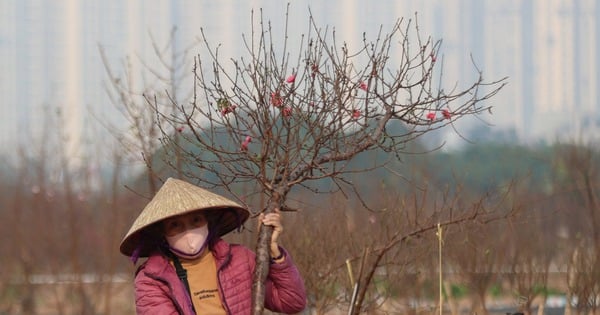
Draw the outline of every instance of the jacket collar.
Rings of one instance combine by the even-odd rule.
[[[144,268],[147,273],[159,276],[163,276],[170,273],[174,270],[168,258],[164,254],[159,251],[156,251],[149,255],[148,260],[144,264]],[[217,263],[217,268],[219,268],[228,261],[230,254],[231,249],[231,245],[220,238],[218,238],[210,249],[214,256]]]
[[[219,268],[226,260],[228,260],[230,253],[231,249],[231,245],[220,238],[218,238],[213,245],[211,249],[212,252],[217,262]]]

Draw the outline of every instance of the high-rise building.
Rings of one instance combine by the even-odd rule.
[[[140,75],[149,65],[155,71],[167,71],[156,55],[155,47],[167,56],[173,51],[180,53],[189,47],[188,62],[201,51],[201,27],[213,46],[221,44],[220,52],[224,60],[246,54],[241,35],[251,36],[251,9],[256,26],[261,15],[271,22],[276,38],[283,38],[286,3],[260,0],[238,2],[223,1],[160,0],[150,3],[140,0],[71,0],[55,1],[33,0],[0,0],[0,118],[0,148],[31,143],[48,132],[46,122],[56,109],[60,109],[62,123],[58,125],[69,141],[64,150],[70,156],[78,156],[81,142],[90,142],[103,128],[90,130],[90,113],[119,121],[118,111],[105,94],[106,70],[99,53],[102,48],[110,65],[122,77],[128,64],[139,88],[149,83],[150,74]],[[600,5],[594,0],[509,0],[503,1],[457,0],[440,1],[434,0],[378,1],[367,4],[354,0],[316,1],[306,0],[290,3],[288,30],[290,51],[297,47],[297,35],[307,33],[309,9],[318,24],[336,31],[336,41],[359,45],[363,32],[373,39],[382,24],[384,33],[400,17],[419,23],[421,35],[443,40],[440,55],[443,59],[444,83],[448,88],[464,86],[474,80],[480,69],[487,81],[507,76],[509,85],[485,104],[493,106],[493,115],[482,118],[497,128],[512,128],[523,142],[543,138],[552,140],[557,136],[577,137],[589,128],[599,125],[600,64],[597,60],[600,50]],[[189,82],[183,81],[175,87],[183,98],[191,88]],[[177,28],[173,42],[169,42],[173,27]],[[183,67],[182,73],[192,71]]]

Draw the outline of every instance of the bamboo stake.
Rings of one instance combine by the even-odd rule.
[[[349,259],[346,259],[346,264],[349,276],[351,286],[354,286],[355,282],[353,273],[351,263]]]
[[[443,243],[442,234],[442,229],[440,223],[438,223],[437,226],[437,230],[436,235],[438,238],[438,244],[439,266],[439,314],[442,315],[443,313],[443,289],[442,260],[442,247]]]

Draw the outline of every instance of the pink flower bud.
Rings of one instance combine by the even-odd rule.
[[[448,109],[443,109],[442,112],[443,117],[446,119],[450,119],[452,115],[449,111]]]
[[[426,118],[432,121],[435,120],[436,116],[435,112],[429,112],[426,117],[428,117]]]
[[[271,95],[271,104],[276,107],[280,107],[283,103],[283,102],[280,95],[278,93],[274,92],[272,92]]]
[[[294,83],[295,81],[296,76],[297,75],[293,74],[289,76],[286,80],[287,83]]]
[[[361,111],[356,109],[354,111],[353,109],[352,117],[353,119],[357,119],[360,118],[361,114]]]
[[[236,106],[237,105],[232,105],[225,107],[221,109],[221,115],[224,116],[228,114],[233,112],[235,110]]]
[[[288,107],[284,107],[282,111],[282,115],[285,117],[287,117],[291,116],[292,112],[292,109]]]
[[[251,141],[251,137],[250,136],[246,136],[245,140],[241,143],[241,149],[242,151],[246,151],[248,150],[248,146]]]
[[[365,91],[367,91],[368,87],[366,83],[362,81],[360,81],[359,86],[359,88]]]

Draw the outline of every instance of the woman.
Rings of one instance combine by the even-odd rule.
[[[138,269],[135,279],[136,314],[250,314],[252,279],[255,266],[255,254],[244,246],[228,243],[220,238],[224,234],[239,228],[249,216],[249,211],[231,200],[180,180],[169,178],[136,219],[120,245],[120,252],[131,257],[134,262],[140,257],[149,257]],[[297,313],[305,309],[306,295],[303,281],[289,254],[277,244],[278,237],[283,230],[278,212],[261,216],[262,223],[274,227],[270,250],[272,259],[265,285],[265,307],[275,312],[286,313]]]

